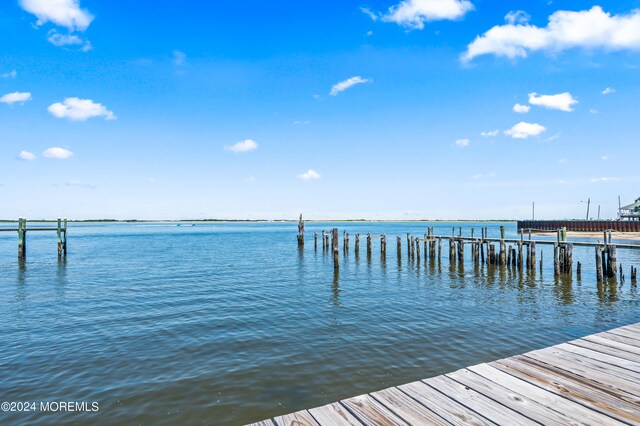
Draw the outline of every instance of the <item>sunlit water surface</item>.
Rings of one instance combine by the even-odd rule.
[[[574,249],[574,259],[583,263],[582,279],[554,281],[551,248],[544,245],[544,271],[522,276],[509,271],[474,267],[468,251],[464,268],[449,265],[447,247],[444,243],[441,262],[425,260],[424,251],[420,263],[408,262],[404,236],[408,231],[421,236],[431,224],[439,235],[451,235],[452,227],[462,225],[467,236],[471,227],[489,226],[489,236],[498,236],[500,224],[412,223],[307,223],[307,244],[301,252],[296,245],[296,223],[198,223],[191,227],[165,223],[131,224],[70,224],[68,259],[58,263],[55,233],[28,234],[28,259],[23,266],[17,261],[16,234],[0,233],[0,400],[5,401],[98,401],[99,412],[53,413],[0,413],[0,424],[241,424],[452,371],[469,365],[505,357],[640,320],[640,294],[628,283],[596,286],[593,249]],[[312,234],[335,226],[352,234],[350,253],[345,256],[340,249],[340,276],[334,275],[331,256],[314,247]],[[379,240],[374,240],[372,257],[368,259],[363,235],[359,257],[353,253],[355,233],[388,234],[387,262],[381,263]],[[619,249],[617,261],[626,267],[640,264],[640,251]],[[396,257],[396,235],[403,235],[402,261]],[[508,236],[516,237],[515,223],[506,223]]]

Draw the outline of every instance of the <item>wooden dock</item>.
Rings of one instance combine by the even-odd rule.
[[[488,363],[465,368],[451,373],[351,398],[323,406],[286,415],[252,424],[261,426],[342,425],[525,425],[532,424],[555,425],[640,425],[640,322],[547,348]]]

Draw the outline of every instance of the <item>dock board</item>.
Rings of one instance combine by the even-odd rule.
[[[318,426],[341,425],[520,425],[538,424],[551,425],[640,425],[640,322],[543,349],[488,363],[472,366],[447,374],[347,399],[330,404],[256,423],[252,425],[309,425]]]

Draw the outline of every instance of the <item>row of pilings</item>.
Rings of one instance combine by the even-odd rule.
[[[488,238],[488,228],[482,228],[480,237],[474,237],[475,229],[471,229],[471,237],[463,237],[461,227],[456,237],[455,227],[450,237],[436,236],[433,227],[429,227],[423,236],[415,236],[410,233],[406,233],[406,253],[408,260],[412,262],[423,259],[441,259],[443,242],[448,243],[450,264],[462,264],[465,260],[465,246],[470,245],[471,261],[476,265],[488,265],[508,268],[521,271],[525,269],[529,271],[543,268],[543,250],[539,251],[539,260],[537,256],[536,244],[553,244],[553,268],[555,277],[572,276],[574,269],[574,243],[566,241],[566,229],[557,230],[557,241],[541,240],[532,240],[530,233],[527,241],[522,233],[519,240],[506,239],[504,226],[500,228],[500,239]],[[611,244],[611,235],[605,234],[605,242],[589,244],[583,242],[575,244],[596,246],[596,276],[599,283],[605,279],[625,281],[626,278],[621,265],[617,264],[615,245]],[[314,246],[317,250],[320,239],[323,252],[331,252],[333,256],[333,264],[335,271],[339,270],[340,265],[339,246],[339,232],[336,227],[329,232],[314,233]],[[373,250],[372,243],[374,239],[380,239],[380,259],[386,262],[387,252],[387,234],[374,235],[370,233],[362,235],[357,232],[354,236],[355,244],[354,250],[357,257],[360,252],[361,237],[365,237],[367,258],[371,258]],[[343,230],[342,237],[342,249],[344,254],[348,254],[350,250],[351,235]],[[396,254],[399,262],[403,258],[403,237],[396,236]],[[637,269],[632,266],[630,272],[631,283],[635,284],[637,280]],[[582,263],[578,261],[575,268],[576,276],[580,279],[582,272]]]

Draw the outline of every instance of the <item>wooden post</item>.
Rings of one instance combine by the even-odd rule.
[[[540,256],[540,260],[539,265],[540,273],[542,273],[543,269],[543,252],[541,249]]]
[[[531,241],[530,243],[531,251],[531,268],[535,273],[536,265],[536,245],[535,241]]]
[[[63,253],[66,258],[67,255],[67,218],[64,218],[63,223]]]
[[[527,270],[530,269],[531,263],[531,250],[530,241],[527,245],[526,254],[526,262],[525,262]]]
[[[501,225],[500,227],[500,231],[501,239],[505,240],[505,227]]]
[[[615,281],[616,277],[617,269],[616,246],[615,245],[611,245],[607,248],[609,248],[609,277],[614,279]]]
[[[18,258],[22,260],[26,258],[26,218],[19,218],[18,221]]]
[[[412,260],[413,261],[415,257],[415,239],[412,235],[410,238],[410,246],[411,244],[410,251],[410,260]]]
[[[631,284],[636,284],[637,278],[637,268],[631,266],[631,275],[630,273],[631,280]]]
[[[58,258],[61,258],[63,254],[63,250],[62,229],[62,222],[61,218],[57,218],[57,227],[58,247]]]
[[[581,262],[577,262],[576,275],[579,280],[581,277]]]
[[[401,240],[402,240],[400,236],[397,236],[397,253],[398,261],[401,261],[401,253],[402,249],[401,244]]]
[[[619,267],[619,279],[620,283],[624,283],[624,277],[622,264],[620,264]]]
[[[463,263],[464,261],[464,240],[460,239],[458,242],[458,261],[459,263]]]
[[[480,251],[481,263],[484,264],[485,262],[484,242],[484,237],[480,243],[479,242],[480,247]],[[484,230],[482,230],[483,232],[484,235]]]
[[[415,240],[416,250],[415,248],[416,256],[416,260],[418,264],[420,261],[420,242],[419,238],[416,238]]]
[[[367,233],[367,242],[366,240],[367,246],[367,257],[369,258],[371,257],[372,249],[372,243],[371,234],[369,233]]]
[[[302,214],[300,214],[298,225],[298,238],[297,236],[298,242],[298,246],[303,248],[304,244],[304,223],[302,218]]]
[[[449,255],[450,263],[454,264],[456,255],[455,250],[455,243],[453,237],[451,238],[449,238]]]
[[[438,260],[439,262],[441,258],[442,244],[442,240],[440,237],[438,240]]]
[[[356,233],[355,238],[355,253],[357,257],[359,254],[360,243],[359,238],[360,240],[360,234],[358,233]]]
[[[381,237],[381,256],[383,260],[386,259],[386,234],[382,234]]]
[[[555,242],[554,245],[554,277],[558,277],[560,273],[560,269],[559,262],[560,264],[559,257],[559,246],[557,242]]]
[[[314,232],[314,249],[317,249],[317,247],[318,233],[316,232]]]
[[[499,263],[501,265],[505,265],[506,263],[506,248],[505,244],[504,239],[501,239],[500,244]],[[501,227],[501,232],[503,232],[505,228]]]
[[[337,228],[333,228],[332,233],[332,247],[333,255],[334,271],[338,271],[339,269],[339,250],[338,246],[339,241],[338,230]]]
[[[599,246],[595,248],[596,266],[597,283],[598,282],[602,282],[603,280],[603,271],[602,256],[601,254],[602,250]]]
[[[522,240],[518,242],[518,248],[517,261],[517,265],[519,269],[522,269],[523,265],[523,252],[522,250],[523,244]]]

